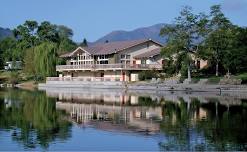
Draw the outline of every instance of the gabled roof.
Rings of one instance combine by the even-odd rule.
[[[140,59],[152,57],[160,54],[161,50],[161,48],[157,48],[155,49],[154,49],[150,51],[144,53],[134,56],[135,59]]]
[[[90,54],[89,52],[84,49],[86,48],[79,47],[74,50],[75,51],[69,52],[61,55],[59,56],[63,58],[75,56],[77,52],[81,50],[86,52]]]
[[[87,52],[90,54],[95,55],[103,55],[116,53],[123,50],[139,45],[150,41],[162,47],[163,45],[150,39],[141,39],[141,40],[123,41],[110,42],[106,43],[98,44],[88,47],[79,47],[75,50],[72,52],[61,55],[60,57],[70,57],[74,55],[78,50],[78,48]]]

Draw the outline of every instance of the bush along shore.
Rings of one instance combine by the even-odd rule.
[[[7,71],[4,70],[0,71],[0,87],[4,88],[7,87],[7,88],[12,87],[16,87],[28,89],[33,89],[37,88],[38,84],[38,83],[45,82],[40,79],[33,76],[30,76],[22,72],[22,70],[17,70]]]

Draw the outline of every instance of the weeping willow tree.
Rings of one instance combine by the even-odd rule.
[[[25,63],[25,67],[24,70],[30,74],[35,76],[38,77],[44,78],[48,76],[54,76],[56,75],[56,71],[55,67],[58,59],[57,60],[57,55],[56,50],[57,52],[57,46],[55,43],[49,42],[44,42],[39,45],[33,48],[30,48],[27,52],[24,59]]]

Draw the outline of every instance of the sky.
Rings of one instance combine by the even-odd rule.
[[[89,41],[94,41],[108,33],[115,30],[124,30],[128,31],[136,29],[136,28],[149,26],[160,23],[172,23],[175,17],[177,17],[182,6],[190,5],[193,9],[194,13],[203,12],[208,13],[211,5],[220,4],[222,5],[222,10],[229,19],[235,24],[241,26],[247,26],[247,0],[1,0],[0,13],[0,27],[8,28],[12,29],[28,20],[35,20],[39,22],[48,21],[54,24],[64,25],[72,29],[74,33],[73,40],[80,43],[85,38]]]

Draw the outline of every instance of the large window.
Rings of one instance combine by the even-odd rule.
[[[94,60],[94,57],[93,56],[89,54],[84,52],[85,53],[79,53],[77,56],[77,65],[92,64]]]
[[[97,62],[95,63],[100,64],[108,64],[109,56],[110,55],[98,55],[96,58]]]
[[[120,59],[121,61],[120,60],[121,64],[130,64],[130,60],[131,56],[130,54],[121,54],[120,58],[122,59]]]

